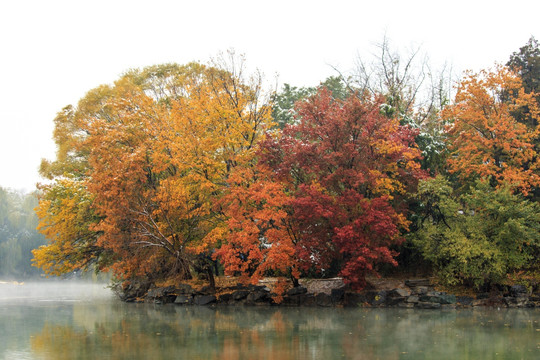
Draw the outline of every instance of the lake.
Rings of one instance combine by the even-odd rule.
[[[16,285],[0,283],[0,359],[270,359],[540,359],[540,309],[481,309],[445,310],[336,308],[225,307],[203,307],[123,303],[115,299],[105,285],[66,282]]]

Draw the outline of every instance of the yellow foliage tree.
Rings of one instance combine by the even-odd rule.
[[[90,228],[90,224],[95,224],[99,219],[92,208],[93,195],[89,194],[82,182],[72,179],[64,178],[51,185],[45,185],[40,188],[42,194],[36,212],[40,220],[38,230],[49,239],[49,243],[33,250],[33,264],[41,268],[48,274],[59,275],[80,269],[88,269],[91,265],[96,264],[98,268],[108,263],[110,254],[95,244],[99,234]]]

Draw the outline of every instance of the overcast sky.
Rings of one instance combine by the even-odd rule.
[[[154,0],[150,1],[98,0],[87,1],[31,0],[0,0],[0,186],[33,191],[36,182],[40,181],[37,171],[41,158],[54,158],[55,148],[52,140],[53,122],[56,113],[68,104],[74,104],[89,90],[103,83],[111,83],[127,69],[168,62],[207,61],[219,52],[232,48],[246,55],[248,66],[262,70],[270,81],[278,74],[279,84],[287,83],[298,86],[312,86],[330,75],[335,75],[333,66],[348,72],[357,56],[368,58],[385,34],[395,48],[405,50],[420,46],[434,64],[451,63],[455,73],[467,69],[477,70],[490,67],[496,62],[503,63],[532,36],[540,39],[540,0],[489,1],[355,1],[237,0],[206,1]]]

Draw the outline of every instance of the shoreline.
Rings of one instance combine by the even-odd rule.
[[[462,296],[438,290],[426,279],[411,279],[400,282],[395,287],[384,289],[369,289],[358,292],[351,291],[338,277],[331,279],[306,279],[300,281],[300,286],[291,288],[284,293],[280,302],[276,301],[276,295],[272,291],[271,281],[266,280],[260,281],[258,285],[243,285],[239,283],[220,288],[215,292],[208,286],[196,288],[186,283],[162,287],[158,287],[140,282],[131,284],[122,290],[115,289],[117,295],[123,302],[141,302],[159,304],[173,304],[181,306],[250,306],[305,307],[345,307],[431,309],[455,309],[479,307],[506,308],[540,308],[540,293],[531,293],[522,285],[514,285],[498,293],[479,293],[474,296]]]

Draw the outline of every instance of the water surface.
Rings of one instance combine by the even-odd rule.
[[[0,359],[277,359],[281,360],[294,359],[540,359],[540,310],[500,309],[449,310],[304,308],[254,307],[184,307],[171,305],[127,304],[117,301],[103,285],[62,283],[41,285],[27,284],[22,285],[0,284]]]

